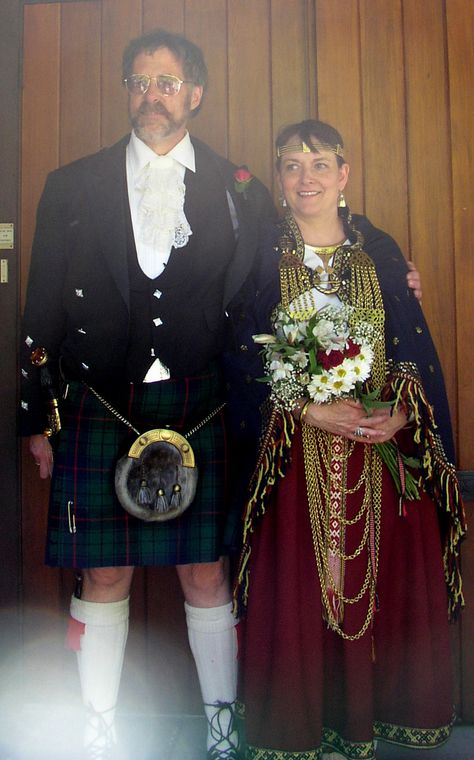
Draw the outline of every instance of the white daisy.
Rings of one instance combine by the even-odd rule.
[[[321,373],[323,374],[313,376],[307,386],[307,390],[311,399],[317,403],[324,403],[330,398],[331,392],[331,388],[328,373]]]
[[[329,383],[334,395],[339,396],[350,392],[354,387],[356,378],[353,369],[351,360],[346,360],[340,365],[329,370]]]

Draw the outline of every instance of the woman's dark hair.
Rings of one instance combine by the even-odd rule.
[[[297,123],[291,124],[284,127],[280,130],[276,139],[276,147],[277,149],[294,141],[295,138],[299,138],[303,142],[313,151],[315,151],[314,143],[319,142],[334,148],[338,145],[343,148],[344,144],[340,133],[332,126],[324,122],[312,119],[308,119]],[[344,159],[340,156],[336,154],[336,159],[339,166],[345,163]],[[276,161],[277,170],[280,168],[281,160],[279,156]]]
[[[160,48],[167,48],[182,65],[185,78],[202,87],[204,96],[208,83],[208,70],[201,49],[182,35],[175,34],[162,29],[157,29],[130,41],[124,51],[122,61],[122,75],[124,79],[133,73],[133,65],[136,57],[143,52],[150,55]],[[192,115],[196,115],[202,103],[202,98],[199,106],[192,111]]]

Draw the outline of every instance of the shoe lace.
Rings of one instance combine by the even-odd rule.
[[[239,739],[235,714],[235,703],[223,702],[215,702],[217,703],[204,705],[210,708],[217,708],[216,711],[208,721],[209,733],[209,737],[214,743],[209,747],[207,755],[208,760],[238,760],[239,754]]]
[[[115,739],[113,725],[108,722],[104,717],[107,711],[103,712],[96,711],[92,705],[87,706],[86,722],[93,726],[95,736],[84,746],[84,753],[86,760],[114,760],[115,744]]]

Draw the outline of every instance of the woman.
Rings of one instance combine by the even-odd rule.
[[[242,304],[239,343],[253,333],[265,345],[267,378],[273,377],[260,455],[245,516],[244,539],[235,596],[243,620],[241,697],[245,707],[248,759],[315,760],[324,757],[374,759],[376,738],[414,747],[435,747],[448,738],[453,716],[448,618],[463,604],[457,559],[459,543],[466,528],[455,471],[449,417],[441,370],[419,305],[405,282],[407,267],[397,244],[362,216],[352,216],[341,199],[349,174],[340,134],[327,124],[310,120],[284,128],[277,140],[277,170],[286,216],[264,244],[251,302]],[[367,409],[348,393],[320,404],[316,385],[322,377],[305,370],[307,393],[298,395],[298,385],[292,384],[297,353],[277,362],[273,340],[291,333],[288,320],[303,330],[322,308],[349,306],[351,332],[365,335],[367,357],[372,357],[368,392],[379,389],[387,404]],[[401,453],[419,457],[421,470],[411,472],[398,463],[392,475],[381,453],[395,440]],[[246,357],[255,377],[265,374],[257,353],[263,347],[247,342]],[[407,478],[423,477],[415,501],[398,494]],[[364,351],[345,335],[345,346]],[[298,329],[289,340],[298,349]]]

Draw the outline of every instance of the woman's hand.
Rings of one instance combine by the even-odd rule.
[[[345,399],[327,404],[318,404],[312,403],[307,406],[304,416],[304,423],[323,429],[333,434],[340,435],[356,441],[373,444],[386,442],[392,438],[407,422],[406,414],[401,410],[396,411],[391,415],[391,409],[387,407],[373,410],[372,414],[368,416],[361,403],[350,399]]]
[[[370,417],[365,416],[360,425],[364,434],[369,438],[368,442],[377,443],[382,443],[391,440],[399,430],[403,428],[407,423],[407,414],[401,409],[393,411],[389,408],[375,409],[374,412]]]
[[[39,474],[42,479],[45,479],[51,477],[53,469],[53,452],[48,438],[41,434],[36,435],[32,435],[29,440],[29,449],[35,460],[36,465],[39,466]]]

